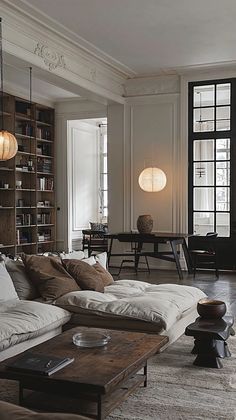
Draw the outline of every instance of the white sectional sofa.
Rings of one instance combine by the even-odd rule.
[[[55,299],[48,301],[44,301],[27,275],[22,262],[6,259],[0,263],[0,361],[19,353],[60,333],[63,325],[67,324],[67,327],[78,325],[84,325],[96,327],[140,331],[168,335],[170,343],[177,339],[184,331],[186,326],[195,320],[197,303],[205,295],[201,290],[194,287],[169,284],[163,284],[155,285],[144,282],[131,280],[118,280],[105,287],[103,292],[78,289],[62,295]],[[90,265],[94,265],[96,261],[93,257],[83,261]],[[102,265],[107,264],[103,254],[99,260]],[[82,254],[78,253],[75,258],[81,258]]]
[[[47,304],[39,302],[35,300],[20,300],[13,283],[12,279],[5,267],[4,262],[0,262],[0,361],[19,353],[56,335],[62,331],[62,326],[69,321],[71,314],[67,310]],[[26,278],[25,291],[29,290]],[[21,278],[22,286],[23,283]]]

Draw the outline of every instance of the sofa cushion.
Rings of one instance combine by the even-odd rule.
[[[5,266],[5,265],[4,261],[0,261],[0,302],[2,302],[14,299],[19,299],[15,289],[11,278]]]
[[[105,269],[103,267],[100,263],[97,262],[93,267],[99,274],[102,280],[104,287],[108,286],[114,283],[114,280],[111,274]]]
[[[79,286],[83,290],[93,290],[99,292],[104,292],[104,287],[101,275],[99,273],[94,267],[82,261],[70,259],[68,260],[63,260],[63,264],[65,268],[68,272],[75,280]]]
[[[109,286],[105,287],[103,294],[88,290],[84,291],[70,293],[60,298],[56,302],[57,305],[73,312],[80,313],[94,314],[106,316],[113,316],[150,322],[159,326],[160,332],[171,328],[182,316],[184,312],[197,306],[197,302],[202,298],[206,296],[200,289],[190,286],[171,284],[163,284],[155,285],[139,281],[129,280],[118,280]]]
[[[69,312],[61,308],[39,302],[23,300],[15,300],[2,303],[0,309],[0,350],[3,350],[11,346],[27,340],[27,339],[39,336],[64,324],[70,319],[71,315]]]
[[[89,420],[82,416],[74,414],[60,413],[36,413],[32,411],[22,407],[11,404],[6,402],[0,401],[0,406],[1,420],[10,420],[8,419],[17,420]]]
[[[7,270],[10,275],[19,298],[25,300],[31,300],[39,297],[40,295],[38,291],[33,283],[30,279],[26,272],[25,266],[24,265],[22,261],[18,260],[13,260],[7,257],[6,257],[4,261]]]
[[[63,259],[76,259],[81,260],[85,258],[85,255],[83,251],[73,251],[69,253],[62,252],[61,254],[60,252],[60,258]]]
[[[50,257],[30,255],[23,254],[22,257],[26,270],[30,278],[35,285],[39,291],[40,295],[46,300],[53,300],[67,293],[80,290],[80,289],[77,283],[65,269],[62,265],[59,259],[55,257]]]

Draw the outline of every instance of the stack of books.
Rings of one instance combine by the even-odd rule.
[[[25,373],[30,374],[36,374],[49,376],[60,370],[73,362],[75,358],[61,358],[53,356],[49,356],[40,354],[36,354],[31,352],[27,352],[26,354],[18,358],[12,363],[7,366],[7,368],[13,371]]]

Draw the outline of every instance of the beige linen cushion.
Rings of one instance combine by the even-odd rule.
[[[37,256],[33,255],[29,255],[23,254],[22,258],[28,275],[39,291],[40,295],[46,300],[56,299],[61,296],[67,293],[80,290],[76,282],[64,268],[58,258],[54,257]]]
[[[0,401],[0,416],[1,420],[10,420],[8,419],[17,420],[86,420],[86,418],[82,416],[73,414],[59,413],[35,413],[32,411],[6,402]]]
[[[7,270],[3,261],[1,261],[0,264],[0,302],[3,302],[14,299],[19,299],[15,289],[11,278]]]
[[[38,291],[33,283],[30,279],[26,272],[26,270],[24,265],[22,261],[18,260],[13,260],[7,257],[6,257],[4,261],[7,270],[10,275],[19,298],[23,300],[31,300],[39,297],[40,295]]]
[[[74,278],[76,282],[82,290],[91,290],[99,292],[104,292],[104,287],[102,278],[98,271],[92,266],[82,261],[70,259],[66,260],[63,260],[63,265],[70,275]]]

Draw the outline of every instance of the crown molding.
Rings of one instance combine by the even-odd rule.
[[[180,92],[180,80],[179,76],[174,76],[163,76],[142,78],[138,78],[128,79],[125,84],[124,88],[126,97],[157,95],[161,94],[178,93]]]
[[[120,62],[91,43],[66,27],[62,24],[49,16],[36,7],[32,5],[26,0],[15,0],[13,5],[11,0],[0,0],[4,5],[9,6],[13,12],[13,10],[18,13],[25,18],[29,18],[39,25],[62,39],[66,40],[78,47],[85,53],[110,67],[114,70],[120,73],[126,77],[131,77],[137,73],[124,64]]]
[[[1,9],[1,15],[3,19],[3,48],[6,53],[54,75],[59,76],[62,81],[69,82],[74,85],[112,101],[123,103],[124,101],[123,97],[124,91],[123,85],[127,77],[127,75],[113,68],[80,48],[78,45],[66,39],[63,35],[55,33],[52,28],[48,28],[43,24],[38,22],[28,14],[22,11],[16,10],[14,6],[9,7],[10,2],[7,0],[0,0]]]

